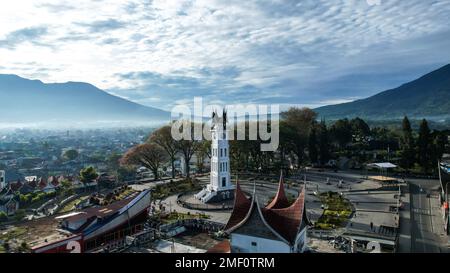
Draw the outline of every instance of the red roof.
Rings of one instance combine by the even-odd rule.
[[[47,182],[52,184],[52,185],[56,187],[57,186],[59,185],[59,182],[57,177],[55,176],[50,176],[52,177],[48,178]]]
[[[275,197],[272,201],[266,208],[271,209],[283,208],[289,206],[289,203],[285,193],[284,186],[284,177],[282,172],[281,172],[278,189],[277,193]]]
[[[305,195],[305,191],[304,186],[295,202],[291,206],[283,208],[273,209],[268,208],[268,207],[261,209],[265,219],[270,226],[279,234],[289,242],[294,242],[296,238],[298,232],[301,226],[303,217],[304,209]]]
[[[32,181],[28,182],[28,186],[32,188],[36,188],[37,186],[37,182],[34,178]]]
[[[19,190],[23,185],[19,179],[18,181],[14,183],[10,183],[10,187],[13,192],[14,190],[14,192]]]
[[[246,197],[240,187],[239,182],[237,182],[236,187],[235,194],[234,207],[231,215],[227,224],[225,228],[225,230],[227,230],[235,226],[241,222],[243,220],[244,220],[251,206],[252,202],[252,200]]]
[[[39,187],[40,189],[44,189],[47,185],[47,183],[44,178],[41,177],[40,181],[39,182]]]
[[[305,212],[305,187],[303,186],[299,195],[292,205],[290,206],[285,194],[283,174],[281,174],[278,191],[273,201],[268,205],[260,210],[262,216],[265,223],[280,236],[290,243],[294,243],[298,233],[303,224],[307,224]],[[239,185],[237,183],[235,202],[235,206],[231,216],[225,228],[225,231],[230,232],[242,225],[252,207],[257,207],[254,209],[259,209],[259,205],[252,206],[252,202],[257,202],[255,197],[248,199],[243,193]],[[301,222],[305,219],[305,223]]]

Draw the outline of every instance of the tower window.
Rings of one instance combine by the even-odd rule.
[[[257,246],[257,242],[251,242],[251,246],[257,247],[255,246]]]
[[[220,157],[224,156],[223,155],[223,149],[220,149]]]
[[[226,185],[226,179],[224,176],[222,179],[222,187],[225,187]]]

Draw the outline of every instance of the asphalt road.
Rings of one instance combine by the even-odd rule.
[[[411,248],[411,252],[416,253],[441,253],[441,245],[439,236],[436,233],[438,228],[437,224],[432,220],[434,219],[433,214],[440,212],[432,209],[431,200],[427,195],[430,190],[430,188],[423,185],[424,184],[411,182],[410,185],[410,216]]]

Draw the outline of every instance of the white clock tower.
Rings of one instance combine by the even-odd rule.
[[[203,202],[219,202],[225,200],[232,199],[234,196],[234,186],[231,182],[230,175],[229,145],[228,138],[229,138],[227,128],[227,114],[224,110],[221,119],[215,111],[212,116],[211,139],[211,161],[210,184],[195,196]]]

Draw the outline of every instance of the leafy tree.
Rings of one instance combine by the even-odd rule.
[[[406,169],[409,169],[413,167],[415,162],[415,154],[414,139],[412,131],[411,125],[408,118],[405,116],[402,123],[402,134],[400,140],[401,157],[400,162],[400,166]]]
[[[73,149],[70,149],[66,151],[65,150],[64,157],[67,159],[71,161],[71,160],[75,160],[79,155],[79,152],[77,150]]]
[[[211,155],[211,150],[210,152],[211,146],[211,141],[204,140],[198,143],[198,147],[195,153],[196,153],[197,159],[197,168],[199,172],[203,172],[204,170],[204,161],[208,156],[210,159]]]
[[[308,144],[309,157],[312,164],[319,162],[318,161],[318,157],[317,140],[317,136],[315,127],[312,127],[310,132]]]
[[[345,149],[348,144],[351,143],[352,139],[352,127],[348,119],[342,119],[337,121],[331,126],[330,131],[332,138],[338,145],[340,149]]]
[[[130,180],[134,180],[136,172],[134,168],[130,166],[124,165],[125,166],[120,166],[117,170],[117,178],[119,182],[124,182]]]
[[[8,218],[5,212],[1,211],[0,212],[0,222],[3,222],[8,220]]]
[[[319,153],[320,163],[323,165],[327,163],[330,159],[330,152],[329,139],[327,127],[324,120],[319,125]]]
[[[315,123],[317,116],[315,112],[308,108],[301,108],[291,107],[288,111],[281,113],[281,119],[285,122],[286,126],[290,127],[289,130],[292,134],[287,137],[289,137],[290,147],[292,147],[292,152],[297,156],[297,163],[299,167],[304,156],[304,152],[308,144],[308,139],[309,133],[311,128]]]
[[[418,146],[417,152],[418,152],[417,156],[418,162],[422,168],[423,172],[428,172],[429,169],[431,164],[431,136],[427,121],[423,119],[420,125],[419,131],[419,135],[417,143],[417,148]]]
[[[98,174],[95,169],[94,167],[90,166],[80,170],[80,179],[84,184],[89,183],[93,181],[98,178]]]
[[[159,169],[167,160],[167,155],[163,149],[159,145],[152,143],[146,143],[134,147],[129,150],[125,154],[122,159],[122,163],[125,164],[137,165],[141,165],[151,170],[154,175],[155,179],[159,179],[159,172],[158,174]]]
[[[74,194],[73,184],[69,181],[66,179],[64,179],[61,183],[60,193],[62,196],[66,196]]]
[[[191,130],[191,133],[192,139],[183,139],[175,142],[175,146],[178,153],[179,152],[183,157],[185,162],[186,177],[189,178],[190,176],[190,162],[192,158],[192,157],[198,148],[198,141],[193,138],[194,136],[194,132],[195,124],[191,122],[184,122],[181,128],[179,128],[184,130],[185,125],[186,126],[190,126],[185,130]]]
[[[433,133],[432,156],[432,164],[437,164],[437,162],[441,160],[445,151],[446,146],[448,143],[448,135],[444,132],[438,131],[434,131]]]
[[[362,119],[358,117],[356,118],[351,120],[349,124],[351,128],[352,132],[352,135],[355,140],[355,141],[359,142],[364,140],[365,138],[366,137],[370,135],[370,128],[368,124]]]
[[[163,148],[168,155],[171,163],[172,173],[172,178],[175,178],[175,162],[177,151],[178,153],[176,142],[173,138],[171,134],[171,126],[165,126],[157,130],[152,133],[149,139],[149,142],[153,142],[157,144]]]
[[[122,157],[122,155],[116,152],[113,152],[107,159],[107,164],[109,169],[115,171],[120,167],[120,160]]]

